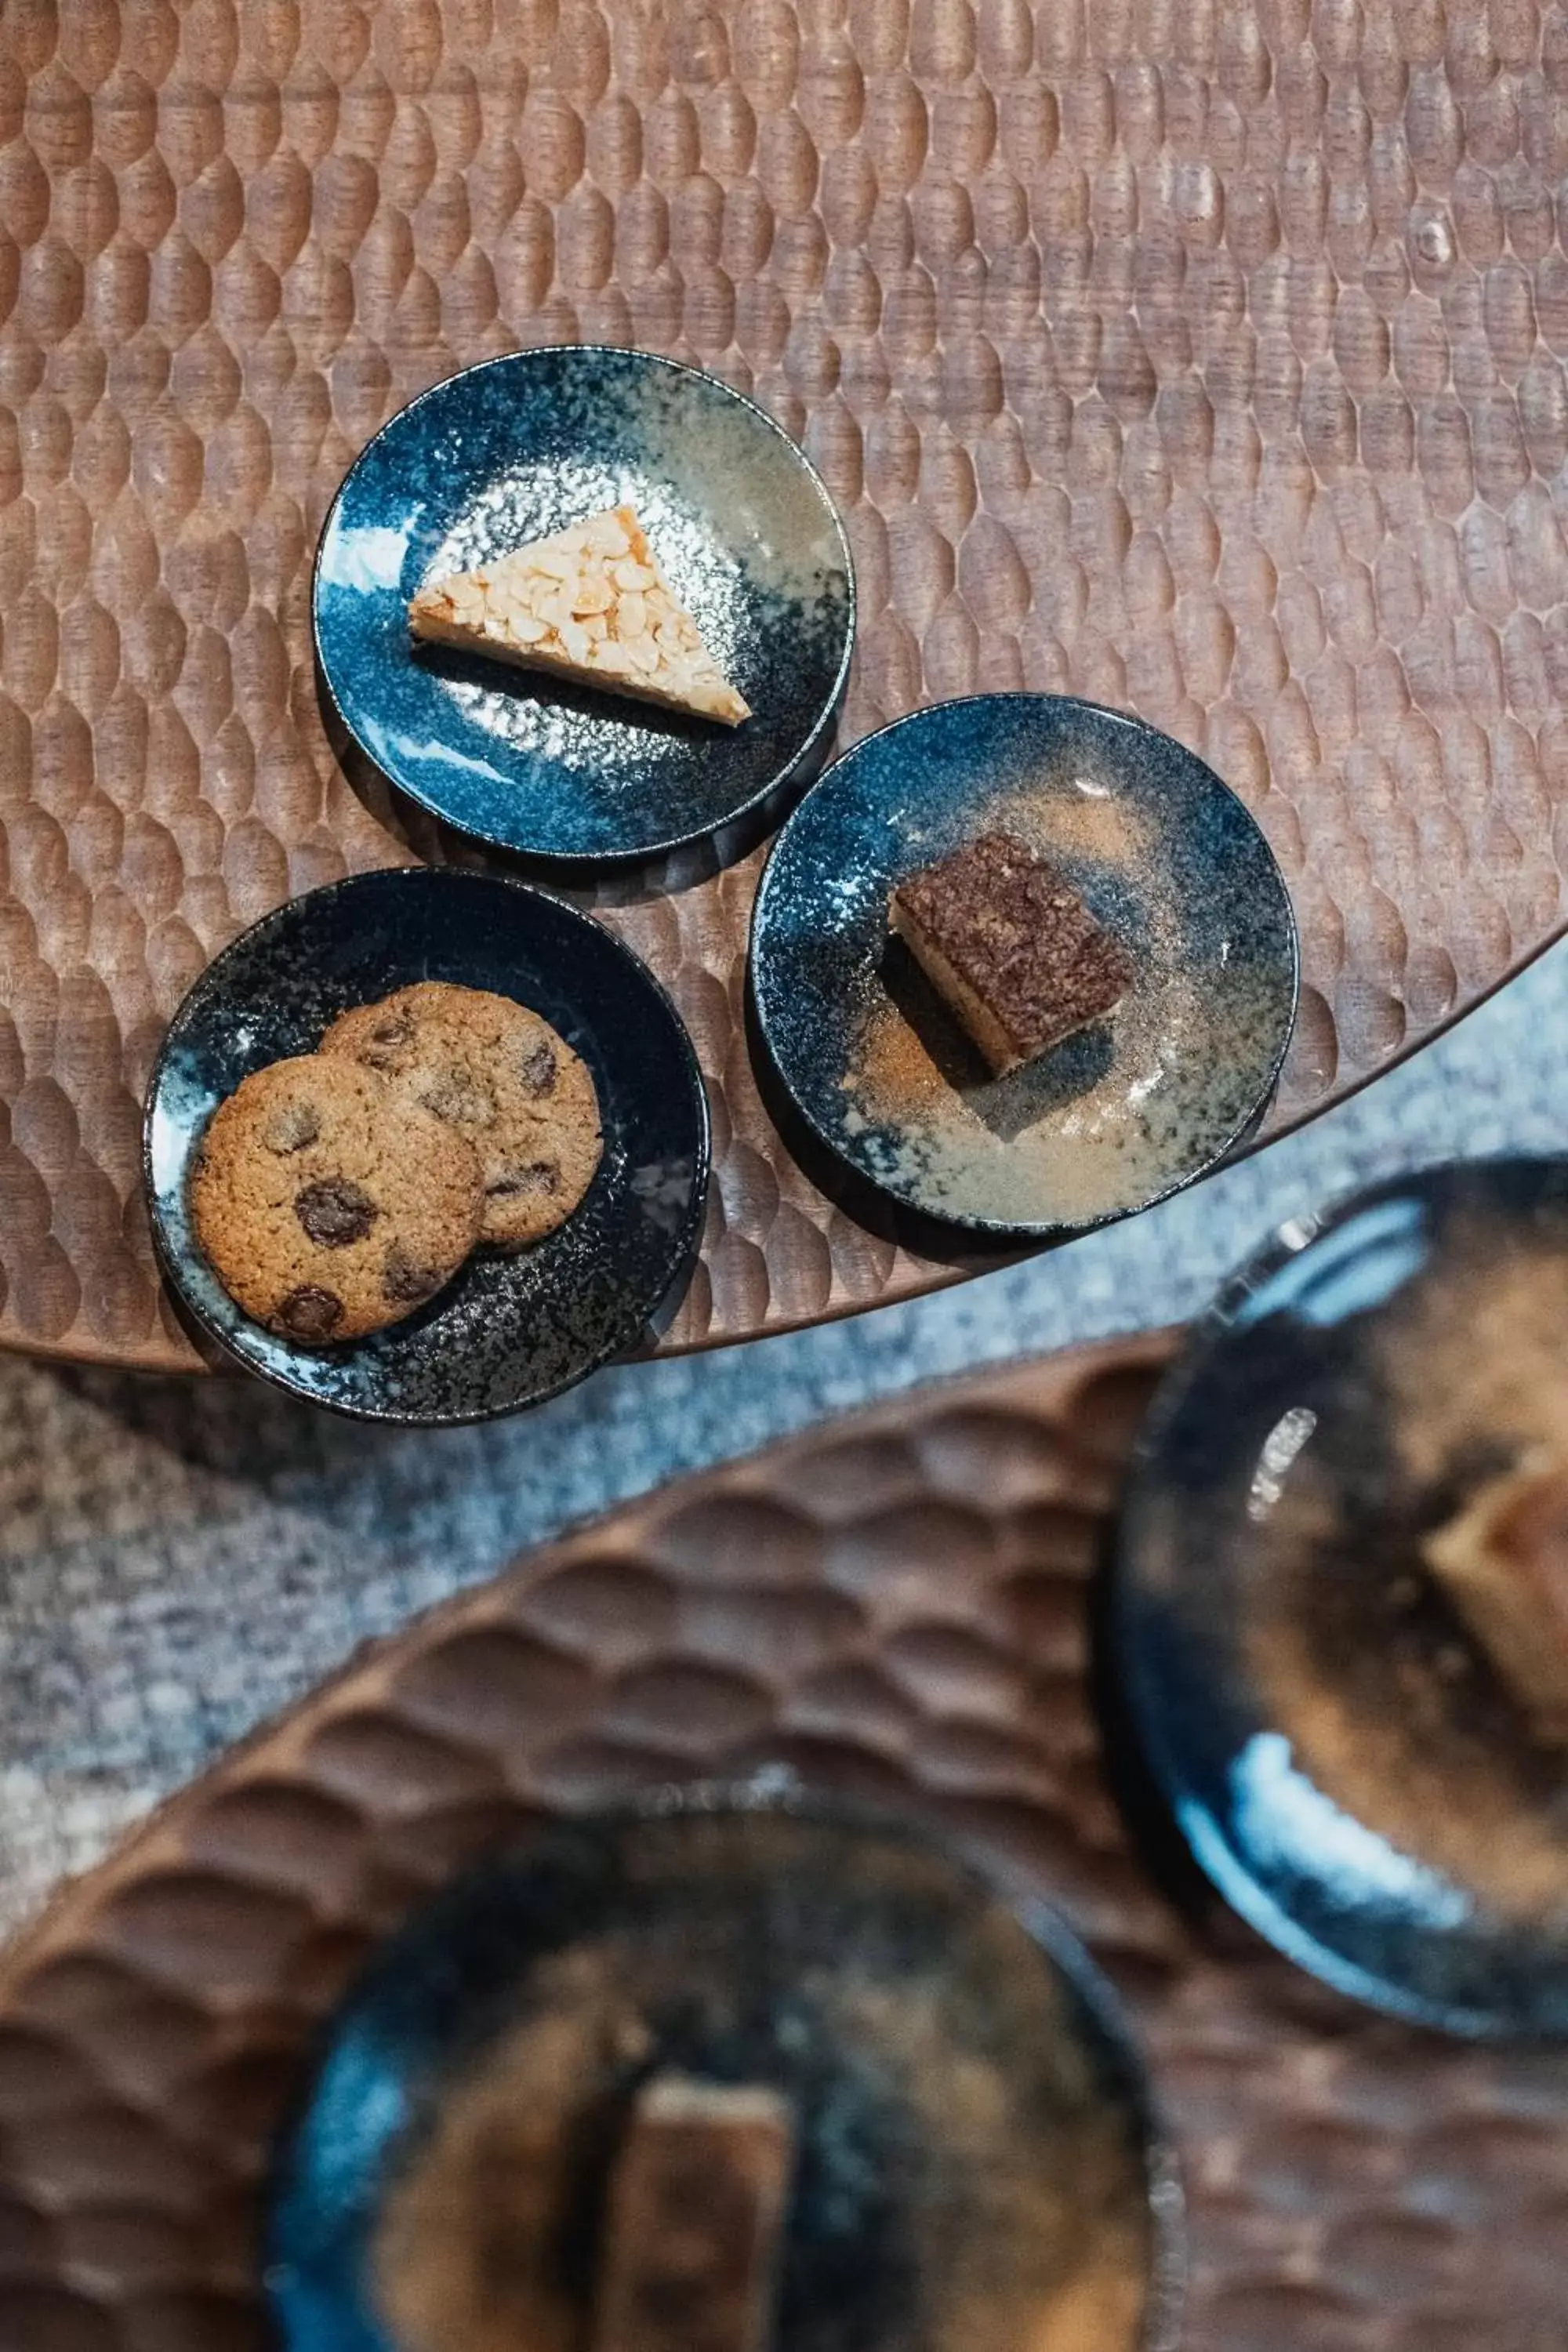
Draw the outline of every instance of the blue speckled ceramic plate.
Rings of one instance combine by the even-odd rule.
[[[1109,1991],[1071,1936],[1036,1902],[1015,1906],[965,1863],[905,1826],[803,1801],[781,1804],[694,1790],[551,1831],[471,1873],[415,1917],[379,1952],[327,2030],[303,2112],[279,2153],[266,2231],[268,2295],[285,2352],[394,2352],[385,2280],[426,2265],[425,2211],[438,2210],[446,2322],[458,2344],[588,2340],[605,2178],[634,2094],[656,2070],[779,2088],[795,2112],[795,2156],[779,2276],[776,2352],[905,2352],[913,2345],[1094,2342],[1100,2352],[1169,2352],[1178,2331],[1184,2238],[1180,2189],[1131,2040]],[[571,2182],[560,2210],[516,2171],[522,2108],[534,2159],[559,2131]],[[539,2063],[541,2013],[577,2063]],[[493,2186],[481,2197],[451,2189],[476,2169]],[[543,2305],[558,2324],[539,2334],[525,2322]]]
[[[1423,2022],[1469,2036],[1568,2036],[1568,1744],[1544,1739],[1426,1557],[1424,1541],[1463,1510],[1478,1486],[1563,1432],[1568,1416],[1568,1160],[1513,1160],[1437,1168],[1368,1192],[1321,1220],[1289,1225],[1223,1293],[1161,1389],[1138,1451],[1121,1528],[1115,1620],[1129,1701],[1149,1760],[1199,1862],[1232,1906],[1291,1958],[1347,1993]]]
[[[857,744],[809,793],[774,844],[755,907],[751,973],[760,1029],[781,1079],[817,1137],[860,1176],[919,1213],[994,1237],[1056,1238],[1140,1210],[1205,1172],[1250,1129],[1271,1096],[1292,1029],[1298,990],[1298,941],[1286,887],[1265,838],[1241,803],[1195,755],[1138,720],[1067,698],[1004,694],[933,706]],[[1047,856],[1134,957],[1137,975],[1118,1012],[1007,1077],[994,1080],[888,925],[888,894],[899,880],[987,829],[1008,829]]]
[[[232,943],[205,971],[174,1013],[152,1078],[145,1130],[145,1172],[154,1235],[168,1278],[196,1322],[246,1368],[308,1400],[363,1418],[430,1424],[486,1419],[552,1396],[636,1344],[689,1274],[700,1232],[709,1163],[708,1104],[689,1037],[668,996],[637,959],[600,925],[549,894],[517,883],[445,868],[364,874],[289,901]],[[597,1091],[605,1143],[601,1165],[582,1204],[560,1229],[519,1255],[479,1252],[426,1308],[384,1331],[338,1348],[304,1349],[249,1320],[228,1297],[195,1244],[185,1188],[210,1114],[252,1069],[312,1049],[340,1012],[426,979],[510,995],[544,1015],[589,1066]]]
[[[480,364],[431,389],[390,420],[353,467],[325,522],[313,583],[316,644],[325,682],[343,721],[366,755],[409,797],[469,835],[534,857],[575,861],[647,859],[768,809],[821,764],[846,682],[855,625],[848,543],[824,484],[801,451],[759,408],[710,376],[649,355],[608,348],[534,349]],[[427,576],[471,566],[621,501],[634,506],[664,571],[753,714],[735,730],[410,642],[407,601]]]

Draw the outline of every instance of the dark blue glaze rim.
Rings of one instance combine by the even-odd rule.
[[[323,647],[320,614],[321,575],[325,548],[357,467],[408,416],[472,378],[545,352],[552,357],[623,357],[711,387],[759,420],[795,459],[815,491],[837,539],[846,583],[845,641],[837,673],[808,736],[784,767],[714,820],[616,851],[562,850],[520,845],[499,832],[457,819],[447,807],[402,777],[387,775],[395,791],[461,835],[545,867],[574,869],[648,865],[693,845],[733,836],[744,846],[747,824],[774,821],[795,788],[816,773],[822,754],[837,726],[847,691],[858,633],[858,600],[853,556],[842,515],[819,470],[805,450],[760,403],[710,371],[632,345],[574,342],[525,346],[474,362],[431,384],[402,405],[361,447],[332,498],[317,540],[310,577],[311,644],[317,670],[339,724],[376,774],[388,773],[362,740],[339,699]]]
[[[1110,1561],[1110,1627],[1117,1664],[1143,1759],[1194,1860],[1225,1903],[1266,1942],[1307,1975],[1375,2012],[1469,2043],[1521,2047],[1552,2043],[1491,2010],[1433,2000],[1348,1958],[1303,1927],[1252,1873],[1209,1808],[1203,1806],[1202,1828],[1194,1827],[1195,1797],[1174,1746],[1162,1730],[1164,1710],[1152,1685],[1145,1646],[1135,1622],[1142,1517],[1170,1436],[1196,1386],[1245,1318],[1253,1299],[1298,1258],[1352,1220],[1456,1173],[1556,1169],[1568,1177],[1568,1155],[1500,1152],[1465,1160],[1441,1160],[1335,1195],[1317,1209],[1282,1222],[1222,1285],[1209,1305],[1189,1327],[1180,1351],[1159,1382],[1130,1454],[1121,1487]]]
[[[227,942],[197,975],[165,1026],[146,1088],[142,1130],[141,1170],[143,1197],[158,1264],[180,1307],[228,1363],[296,1400],[350,1420],[386,1427],[436,1428],[470,1426],[549,1402],[625,1354],[649,1320],[684,1293],[699,1257],[711,1171],[711,1117],[707,1090],[691,1036],[669,992],[644,961],[609,929],[553,892],[518,877],[490,873],[468,877],[458,870],[411,865],[352,874],[281,902]],[[607,1335],[561,1375],[518,1402],[437,1412],[399,1410],[320,1394],[269,1363],[237,1351],[223,1324],[206,1312],[184,1281],[182,1255],[166,1234],[154,1175],[153,1127],[155,1113],[186,1009],[200,1011],[222,991],[224,961],[231,950],[254,942],[282,923],[304,898],[324,906],[372,878],[391,882],[404,875],[425,877],[442,873],[461,887],[469,879],[527,900],[542,901],[571,924],[581,925],[626,966],[631,985],[644,989],[658,1003],[683,1069],[693,1118],[693,1186],[669,1253],[671,1273],[662,1297],[637,1318],[637,1330]],[[424,1313],[439,1312],[439,1296]]]
[[[707,1780],[656,1785],[611,1801],[534,1823],[427,1893],[369,1953],[312,2034],[302,2087],[275,2142],[263,2186],[260,2252],[264,2291],[281,2345],[289,2346],[279,2291],[280,2213],[291,2187],[298,2148],[313,2107],[317,2083],[336,2042],[405,1935],[416,1935],[428,1916],[481,1885],[494,1867],[525,1860],[531,1844],[557,1828],[611,1831],[689,1816],[759,1813],[895,1838],[947,1861],[984,1897],[1005,1907],[1068,1986],[1114,2063],[1123,2100],[1136,2128],[1150,2229],[1147,2294],[1136,2352],[1179,2352],[1190,2273],[1186,2193],[1177,2145],[1143,2050],[1121,1996],[1062,1910],[1036,1889],[1025,1872],[977,1832],[926,1822],[883,1802],[833,1793],[763,1766],[752,1780]]]
[[[795,813],[784,824],[768,854],[753,906],[747,985],[759,1032],[774,1074],[815,1140],[859,1183],[868,1186],[911,1215],[1002,1244],[1011,1242],[1047,1245],[1087,1235],[1136,1216],[1204,1181],[1248,1141],[1275,1092],[1295,1031],[1300,1007],[1301,968],[1300,932],[1287,880],[1272,846],[1243,800],[1207,762],[1135,714],[1080,697],[1016,689],[957,698],[903,714],[850,745],[802,797],[802,811],[816,792],[829,787],[837,772],[866,749],[922,721],[933,709],[948,711],[997,704],[1052,704],[1109,719],[1175,748],[1204,769],[1252,831],[1278,887],[1286,923],[1290,964],[1289,1015],[1254,1100],[1220,1145],[1192,1169],[1137,1202],[1081,1220],[1020,1223],[945,1213],[912,1202],[845,1153],[838,1139],[822,1125],[795,1088],[775,1044],[763,993],[756,982],[759,941],[767,920],[769,887]]]

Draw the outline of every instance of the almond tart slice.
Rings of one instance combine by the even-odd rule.
[[[664,579],[633,509],[624,506],[598,513],[475,569],[426,582],[410,601],[409,622],[415,638],[471,652],[666,708],[737,726],[751,715],[746,702],[720,669],[691,617]]]

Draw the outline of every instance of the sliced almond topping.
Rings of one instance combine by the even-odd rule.
[[[629,557],[611,564],[611,575],[616,586],[623,591],[643,591],[657,587],[658,575],[649,567]]]
[[[458,646],[474,646],[497,657],[575,677],[736,726],[750,715],[743,699],[727,681],[704,644],[695,622],[672,594],[631,509],[606,511],[474,570],[426,583],[409,604],[410,627],[416,636]]]
[[[630,552],[630,542],[623,517],[623,510],[608,509],[591,519],[582,527],[589,545],[610,560],[620,558]]]

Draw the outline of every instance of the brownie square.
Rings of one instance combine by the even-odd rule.
[[[997,1076],[1016,1068],[1113,1011],[1131,985],[1134,967],[1124,948],[1098,924],[1076,890],[1050,863],[1010,834],[992,830],[905,879],[890,894],[891,922]]]

